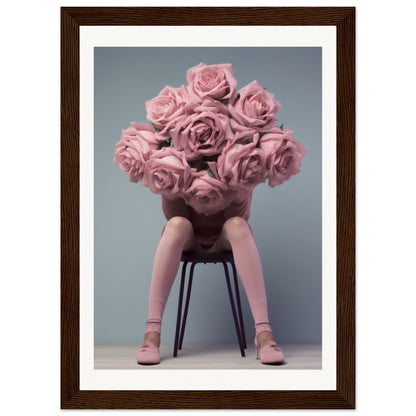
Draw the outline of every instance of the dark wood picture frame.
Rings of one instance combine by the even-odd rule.
[[[292,7],[208,8],[204,7],[168,8],[117,8],[106,7],[102,8],[61,8],[61,409],[102,409],[179,408],[223,409],[320,408],[355,408],[355,7]],[[79,97],[79,28],[84,25],[124,25],[219,25],[336,26],[337,44],[337,146],[337,266],[337,361],[336,390],[296,391],[222,390],[108,391],[80,390],[79,331],[80,282],[79,213],[79,131],[80,112]]]

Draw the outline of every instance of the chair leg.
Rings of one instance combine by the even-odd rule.
[[[174,351],[173,356],[176,357],[177,355],[179,337],[181,318],[182,306],[184,287],[186,271],[187,264],[186,260],[183,264],[182,269],[182,273],[180,287],[178,303],[177,319],[175,337],[174,347]]]
[[[245,350],[247,347],[246,338],[244,326],[243,317],[240,298],[239,288],[236,269],[234,262],[230,262],[233,270],[234,283],[236,296],[237,303],[237,307],[239,318],[241,335],[243,343]]]
[[[184,336],[185,329],[187,317],[191,292],[193,279],[194,269],[196,263],[192,263],[191,266],[189,274],[187,293],[183,318],[181,326],[178,349],[182,349],[183,340]]]
[[[242,358],[243,357],[245,356],[245,353],[243,344],[240,332],[240,325],[239,325],[236,311],[230,281],[228,269],[226,262],[222,262],[223,264],[226,278],[228,291],[229,292],[230,302],[234,319],[235,326],[237,334],[240,350]]]

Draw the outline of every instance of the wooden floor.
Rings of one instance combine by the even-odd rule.
[[[161,361],[160,365],[146,366],[137,365],[136,356],[139,344],[96,344],[95,349],[95,369],[134,369],[151,368],[156,370],[175,369],[276,369],[277,366],[262,365],[260,361],[255,359],[256,354],[254,345],[248,345],[245,358],[241,356],[238,345],[224,344],[185,344],[182,349],[178,351],[177,357],[173,357],[173,344],[161,344]],[[321,369],[322,361],[322,352],[321,345],[301,344],[295,344],[285,345],[280,346],[285,355],[285,362],[278,368],[291,370],[296,369]]]

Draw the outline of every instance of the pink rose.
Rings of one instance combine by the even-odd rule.
[[[132,122],[130,127],[125,130],[122,130],[121,139],[115,146],[114,163],[127,173],[130,177],[130,181],[136,183],[143,179],[145,162],[149,157],[151,153],[157,149],[158,145],[151,127],[143,123],[139,124]]]
[[[253,129],[257,131],[263,131],[274,126],[276,115],[281,106],[274,98],[274,95],[264,90],[256,80],[239,90],[234,93],[229,103],[229,110],[232,117],[230,122],[234,131],[239,132]]]
[[[203,156],[212,156],[220,153],[225,145],[227,140],[233,137],[233,135],[229,124],[228,111],[224,105],[216,101],[204,101],[201,105],[197,104],[187,106],[187,113],[176,121],[175,126],[171,131],[171,135],[174,147],[185,152],[186,159],[190,161],[195,160]]]
[[[206,215],[210,215],[223,209],[229,204],[228,195],[228,187],[220,181],[208,175],[206,171],[201,171],[197,172],[193,169],[193,179],[188,188],[184,190],[184,194],[183,198],[187,204],[191,206],[195,211]]]
[[[184,114],[184,107],[189,101],[189,95],[185,86],[182,85],[180,88],[174,88],[170,86],[166,86],[159,94],[158,96],[146,102],[147,119],[158,129],[157,135],[160,140],[166,140],[169,136],[169,130],[177,119]]]
[[[182,187],[187,186],[190,179],[191,169],[184,156],[182,153],[171,147],[163,147],[163,148],[153,153],[146,162],[145,167],[145,173],[143,179],[143,185],[147,186],[152,192],[161,194],[171,199],[180,196],[182,193]]]
[[[229,99],[236,88],[237,82],[233,75],[233,69],[231,64],[206,65],[201,63],[193,68],[190,68],[187,72],[187,80],[189,84],[188,88],[196,101],[203,101],[207,99],[218,100]]]
[[[259,135],[258,132],[254,137],[253,142],[246,138],[240,139],[238,134],[234,140],[228,142],[219,156],[217,162],[207,162],[215,177],[233,188],[249,187],[253,187],[260,183],[265,182],[266,172],[266,156],[264,152],[261,148],[256,147]]]
[[[281,184],[295,174],[299,173],[301,164],[301,159],[306,155],[306,150],[303,144],[297,141],[291,136],[292,131],[287,129],[283,132],[280,128],[276,127],[260,138],[260,148],[266,153],[266,163],[269,186],[274,187]]]
[[[160,141],[156,135],[153,131],[152,127],[145,123],[141,123],[131,122],[131,126],[125,132],[131,135],[136,135],[137,138],[142,141],[146,141],[149,145],[151,149],[157,149]]]

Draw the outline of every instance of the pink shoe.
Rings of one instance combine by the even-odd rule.
[[[160,364],[160,351],[159,347],[152,342],[147,340],[145,340],[138,350],[137,357],[137,363],[143,365]],[[160,336],[161,328],[161,320],[147,320],[146,323],[145,335],[151,332],[157,332]]]
[[[284,359],[284,354],[280,348],[275,342],[271,341],[267,342],[263,347],[259,347],[257,341],[257,335],[254,340],[254,344],[256,347],[256,359],[261,359],[261,363],[266,364],[279,364],[283,363]]]
[[[139,364],[146,365],[159,364],[160,362],[160,350],[158,347],[150,345],[143,343],[138,351],[137,356],[137,363]]]

